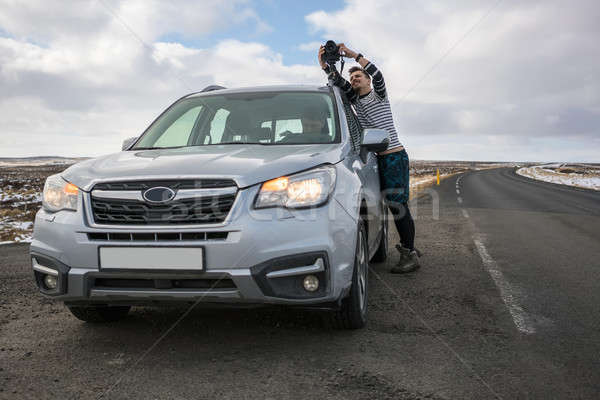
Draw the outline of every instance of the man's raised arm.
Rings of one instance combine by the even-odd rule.
[[[324,62],[322,58],[325,50],[324,46],[320,46],[318,54],[318,60],[320,65],[323,70],[328,76],[333,81],[334,85],[338,86],[346,95],[350,102],[353,102],[358,96],[352,88],[351,84],[346,80],[336,71],[332,71],[329,65]]]
[[[374,91],[380,98],[385,99],[386,95],[386,91],[385,82],[382,74],[380,70],[372,63],[359,53],[357,53],[350,49],[345,46],[343,42],[339,44],[341,54],[346,57],[350,57],[355,59],[359,64],[372,78],[372,82]]]

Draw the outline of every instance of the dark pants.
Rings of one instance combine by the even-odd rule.
[[[399,206],[393,205],[395,206],[389,205],[389,209],[390,209],[394,217],[394,222],[400,237],[400,241],[403,247],[412,250],[414,249],[415,229],[415,225],[409,209],[406,204],[400,204]]]
[[[402,246],[411,250],[414,249],[415,227],[408,205],[410,185],[409,180],[409,159],[405,150],[389,154],[378,157],[379,170],[381,181],[381,187],[384,192],[387,204],[394,217],[394,221],[399,234]]]

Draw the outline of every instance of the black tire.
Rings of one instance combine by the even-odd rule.
[[[358,224],[357,240],[351,289],[348,296],[342,300],[341,308],[333,313],[333,325],[339,329],[356,329],[363,328],[367,323],[368,281],[369,263],[366,228],[362,222]]]
[[[389,247],[388,240],[389,223],[388,216],[388,209],[386,204],[384,204],[383,209],[383,214],[382,227],[383,233],[380,242],[379,246],[376,251],[372,259],[373,261],[378,263],[385,262],[387,259],[388,245]]]
[[[110,322],[119,320],[125,317],[128,313],[131,307],[129,306],[67,306],[71,313],[77,318],[85,322],[100,323]]]

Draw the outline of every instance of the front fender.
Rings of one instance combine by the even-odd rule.
[[[365,197],[361,180],[354,171],[351,164],[347,165],[348,159],[346,159],[337,165],[337,180],[336,187],[333,198],[356,223],[359,220],[360,216],[361,203]]]

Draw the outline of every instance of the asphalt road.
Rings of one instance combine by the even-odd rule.
[[[448,178],[411,206],[417,222],[417,244],[425,254],[419,271],[409,275],[391,275],[386,271],[399,258],[394,253],[387,264],[371,264],[369,326],[361,331],[334,331],[321,322],[319,315],[275,309],[247,310],[209,310],[196,308],[185,314],[186,308],[135,308],[126,320],[108,325],[85,324],[73,318],[63,306],[42,298],[34,287],[25,245],[0,246],[0,398],[32,398],[199,399],[208,398],[459,399],[508,399],[599,398],[600,388],[600,193],[568,188],[518,177],[510,168],[472,172]]]

